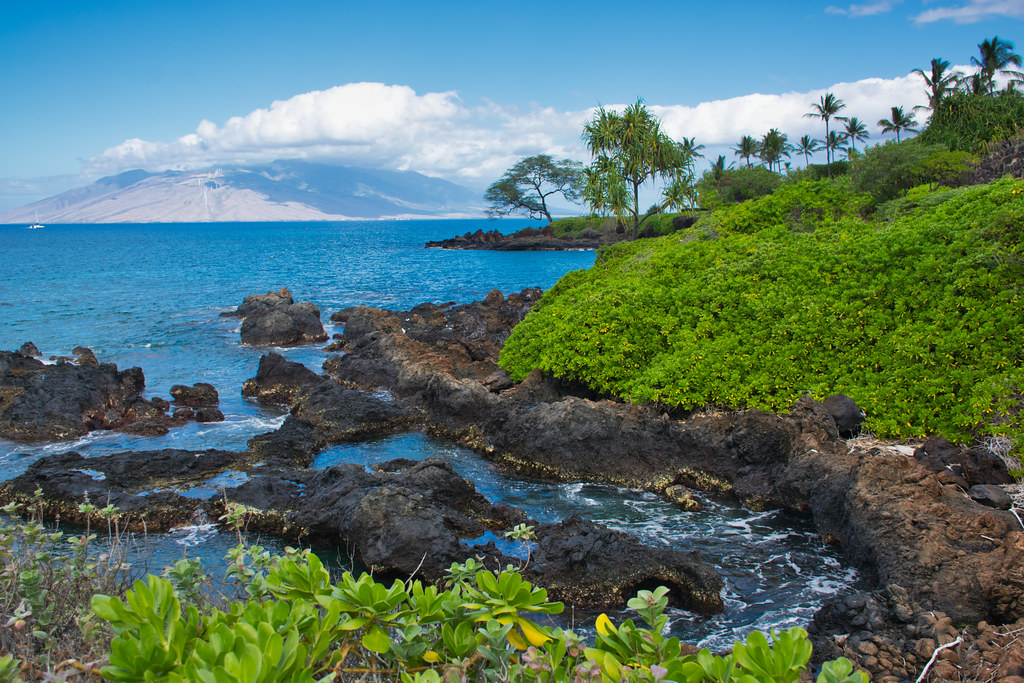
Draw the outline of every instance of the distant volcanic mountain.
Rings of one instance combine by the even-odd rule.
[[[482,217],[485,205],[481,194],[450,182],[416,173],[336,166],[298,161],[280,161],[261,166],[208,168],[203,170],[150,173],[140,170],[125,172],[17,209],[0,213],[0,223],[103,223],[170,222],[281,221],[446,217],[451,218]]]

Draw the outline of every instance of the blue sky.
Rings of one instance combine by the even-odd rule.
[[[966,67],[980,40],[997,35],[1024,50],[1024,0],[895,0],[854,4],[818,2],[645,2],[629,8],[622,2],[386,2],[141,1],[49,2],[4,2],[0,8],[0,81],[7,103],[0,113],[0,210],[136,166],[156,170],[293,157],[423,171],[474,187],[484,187],[519,157],[544,152],[584,159],[578,140],[579,126],[594,106],[624,104],[641,97],[661,115],[670,134],[696,136],[710,154],[725,153],[743,133],[759,135],[775,125],[794,138],[817,129],[801,116],[820,93],[832,89],[848,101],[848,113],[868,122],[877,143],[876,121],[893,105],[922,103],[920,79],[908,75],[937,56]]]

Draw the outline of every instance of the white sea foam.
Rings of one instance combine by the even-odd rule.
[[[106,479],[106,475],[104,473],[94,470],[81,468],[83,469],[72,469],[73,472],[78,472],[86,475],[96,481],[102,481]]]
[[[168,530],[167,535],[173,542],[179,545],[189,547],[202,544],[217,533],[217,525],[210,523],[199,524],[176,527]]]

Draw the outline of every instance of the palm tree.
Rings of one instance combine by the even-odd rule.
[[[809,166],[809,156],[814,153],[821,150],[820,141],[816,139],[812,139],[810,135],[803,135],[795,147],[795,150],[799,153],[805,155],[805,166]]]
[[[684,136],[681,141],[682,142],[677,143],[679,150],[690,158],[703,158],[704,155],[699,151],[705,148],[704,144],[697,145],[695,141],[695,137],[687,138]]]
[[[956,72],[946,73],[950,66],[950,62],[939,58],[932,58],[930,75],[919,69],[914,69],[912,73],[919,73],[924,80],[927,88],[925,92],[929,102],[927,106],[920,105],[916,108],[935,110],[947,91],[955,87],[959,78]]]
[[[760,149],[759,156],[766,164],[770,171],[777,164],[781,173],[781,160],[782,156],[790,157],[789,151],[792,147],[788,144],[787,135],[783,134],[776,128],[772,128],[763,136],[759,146]]]
[[[856,141],[866,141],[870,136],[866,125],[856,117],[844,118],[843,119],[847,138],[850,142],[851,149],[856,153]]]
[[[1011,75],[1010,86],[1018,82],[1024,82],[1024,74],[1018,71],[1010,70],[1009,66],[1021,67],[1024,63],[1020,55],[1013,52],[1013,43],[1002,41],[996,36],[989,40],[985,40],[978,45],[980,58],[972,57],[972,64],[979,67],[979,73],[983,90],[990,93],[995,89],[994,79],[997,72],[1003,72]]]
[[[841,132],[834,131],[830,131],[824,141],[824,145],[828,159],[830,153],[833,160],[834,159],[836,150],[841,149],[846,140],[846,134]]]
[[[715,181],[720,180],[726,169],[726,158],[720,154],[710,168],[710,170]]]
[[[835,95],[829,92],[820,97],[820,102],[811,104],[811,112],[805,114],[805,117],[814,118],[819,118],[825,122],[825,126],[826,134],[825,138],[826,142],[830,139],[829,120],[846,106],[844,102],[835,97]],[[830,164],[832,159],[830,149],[826,143],[826,156],[828,175],[831,176],[831,171]]]
[[[758,148],[759,144],[752,136],[744,135],[741,139],[738,146],[733,148],[735,155],[745,160],[748,168],[751,167],[750,158],[758,155]]]
[[[892,106],[890,119],[879,120],[877,125],[882,128],[882,133],[895,132],[897,141],[900,142],[900,131],[905,130],[909,132],[917,132],[916,122],[913,114],[905,115],[902,106]]]

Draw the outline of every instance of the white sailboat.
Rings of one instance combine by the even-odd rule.
[[[39,223],[38,216],[38,212],[36,212],[36,214],[35,223],[29,226],[28,225],[28,229],[40,229],[45,227],[43,224]]]

